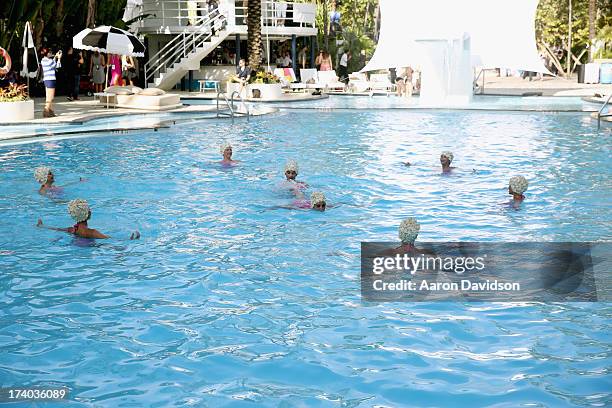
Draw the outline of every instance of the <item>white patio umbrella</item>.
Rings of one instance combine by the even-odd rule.
[[[39,63],[38,56],[32,35],[30,23],[26,21],[22,43],[23,49],[22,65],[22,69],[20,72],[20,76],[26,77],[27,81],[27,91],[29,96],[29,78],[36,78],[39,68]],[[29,54],[33,54],[36,64],[35,70],[31,71],[28,65],[29,59]]]

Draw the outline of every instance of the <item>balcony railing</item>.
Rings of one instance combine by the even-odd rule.
[[[246,25],[247,9],[247,0],[219,0],[215,2],[190,0],[143,0],[142,14],[149,15],[140,22],[140,27],[155,28],[161,32],[170,27],[183,27],[196,26],[199,20],[209,12],[209,7],[216,8],[218,3],[219,12],[227,17],[228,24],[241,26]],[[316,4],[291,1],[262,0],[262,27],[306,27],[315,28]]]

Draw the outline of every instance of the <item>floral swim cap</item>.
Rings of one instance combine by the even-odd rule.
[[[45,184],[47,181],[48,174],[51,172],[51,168],[43,166],[35,169],[34,174],[34,176],[36,180],[39,184]]]
[[[454,157],[453,153],[449,151],[443,151],[441,154],[441,156],[447,157],[450,162],[452,162]]]
[[[324,193],[320,192],[313,192],[311,195],[310,199],[311,203],[311,207],[313,207],[317,204],[321,203],[325,203],[326,200],[325,197]]]
[[[295,171],[297,175],[299,169],[298,164],[295,160],[288,160],[285,166],[285,172],[290,171]]]
[[[222,143],[220,147],[220,151],[223,155],[227,148],[232,148],[232,145],[228,142],[226,141]]]
[[[518,175],[520,176],[515,176],[510,179],[509,184],[510,187],[513,192],[517,194],[521,194],[527,190],[528,188],[528,182],[525,177]]]
[[[89,218],[90,208],[86,200],[80,199],[76,199],[69,202],[68,207],[68,211],[70,215],[77,223],[85,221]]]
[[[399,237],[402,243],[407,244],[412,244],[416,239],[420,230],[420,225],[415,218],[410,217],[402,221],[399,227]]]

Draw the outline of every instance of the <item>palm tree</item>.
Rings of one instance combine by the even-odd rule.
[[[589,40],[589,62],[593,61],[593,43],[595,39],[596,33],[596,20],[597,0],[589,0],[588,14]]]
[[[252,70],[257,71],[261,67],[262,46],[261,23],[261,0],[248,0],[247,29],[248,29],[247,42],[247,49],[249,64]]]
[[[96,0],[88,0],[87,13],[86,23],[86,27],[90,28],[94,28],[95,26],[96,12]]]

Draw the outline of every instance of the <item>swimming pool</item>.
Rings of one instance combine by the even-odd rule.
[[[73,406],[414,406],[609,406],[610,308],[606,303],[508,304],[415,303],[361,304],[359,289],[359,242],[397,239],[397,224],[407,216],[416,216],[421,224],[420,241],[600,241],[612,238],[609,132],[599,132],[584,114],[373,110],[318,112],[293,110],[230,124],[227,120],[181,123],[165,129],[0,147],[2,193],[0,197],[1,281],[0,382],[13,385],[69,385]],[[324,193],[335,207],[323,213],[273,208],[291,200],[278,186],[287,157],[300,161],[300,178]],[[49,225],[70,226],[66,202],[75,197],[87,198],[93,210],[92,225],[118,239],[88,245],[67,235],[34,228],[38,216]],[[85,176],[88,181],[66,188],[64,197],[39,197],[32,170],[42,164],[53,166],[59,185]],[[531,182],[521,211],[506,208],[508,177],[523,173]],[[230,139],[240,165],[229,169],[217,166],[219,144]],[[449,177],[440,176],[438,158],[441,150],[453,150],[458,171]],[[140,242],[125,239],[134,228],[143,233]]]

